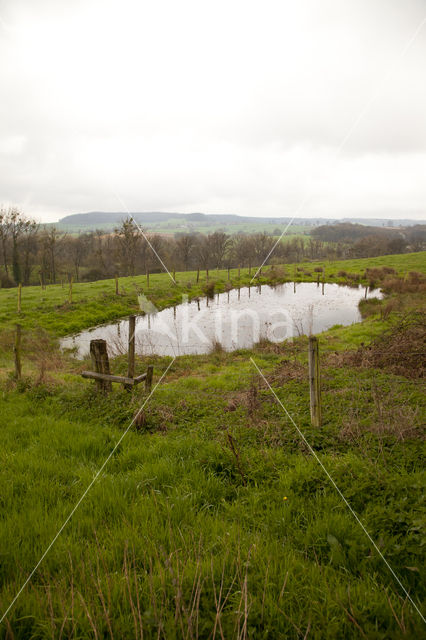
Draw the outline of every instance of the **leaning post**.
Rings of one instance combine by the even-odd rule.
[[[320,377],[319,352],[319,346],[318,339],[313,336],[309,336],[309,372],[310,394],[310,402],[311,424],[316,427],[320,427],[322,418],[321,413],[321,400]]]
[[[107,350],[107,344],[105,340],[101,339],[91,340],[90,345],[90,353],[93,367],[95,372],[110,375],[110,371],[109,360]],[[99,391],[108,392],[112,391],[112,382],[109,380],[96,380],[96,385]]]

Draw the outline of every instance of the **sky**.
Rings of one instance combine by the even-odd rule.
[[[43,221],[54,221],[70,213],[93,211],[165,211],[223,213],[260,216],[426,218],[426,0],[119,0],[0,0],[0,206],[14,206]]]

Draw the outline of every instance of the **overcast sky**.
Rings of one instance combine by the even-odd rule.
[[[119,0],[0,0],[0,204],[17,206],[43,220],[55,220],[69,213],[97,210],[121,211],[120,198],[132,212],[153,210],[275,216],[426,217],[426,22],[426,0]]]

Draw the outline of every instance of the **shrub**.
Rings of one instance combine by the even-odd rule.
[[[208,297],[212,299],[214,297],[215,289],[215,281],[211,280],[204,285],[203,290],[203,291],[207,296]]]

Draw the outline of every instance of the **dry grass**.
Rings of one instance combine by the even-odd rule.
[[[426,329],[426,314],[422,312],[413,312],[408,314],[396,325],[380,336],[369,345],[363,345],[355,351],[345,352],[328,356],[327,363],[332,366],[343,366],[384,369],[394,374],[413,379],[425,378]]]
[[[382,442],[390,437],[399,441],[416,438],[424,439],[425,435],[421,423],[420,407],[414,408],[408,405],[403,393],[396,382],[389,390],[385,390],[373,383],[371,391],[371,408],[370,419],[366,422],[360,408],[359,395],[362,391],[354,388],[352,399],[348,404],[347,410],[342,420],[342,427],[339,434],[339,440],[355,442],[361,439],[367,433],[374,434]]]

